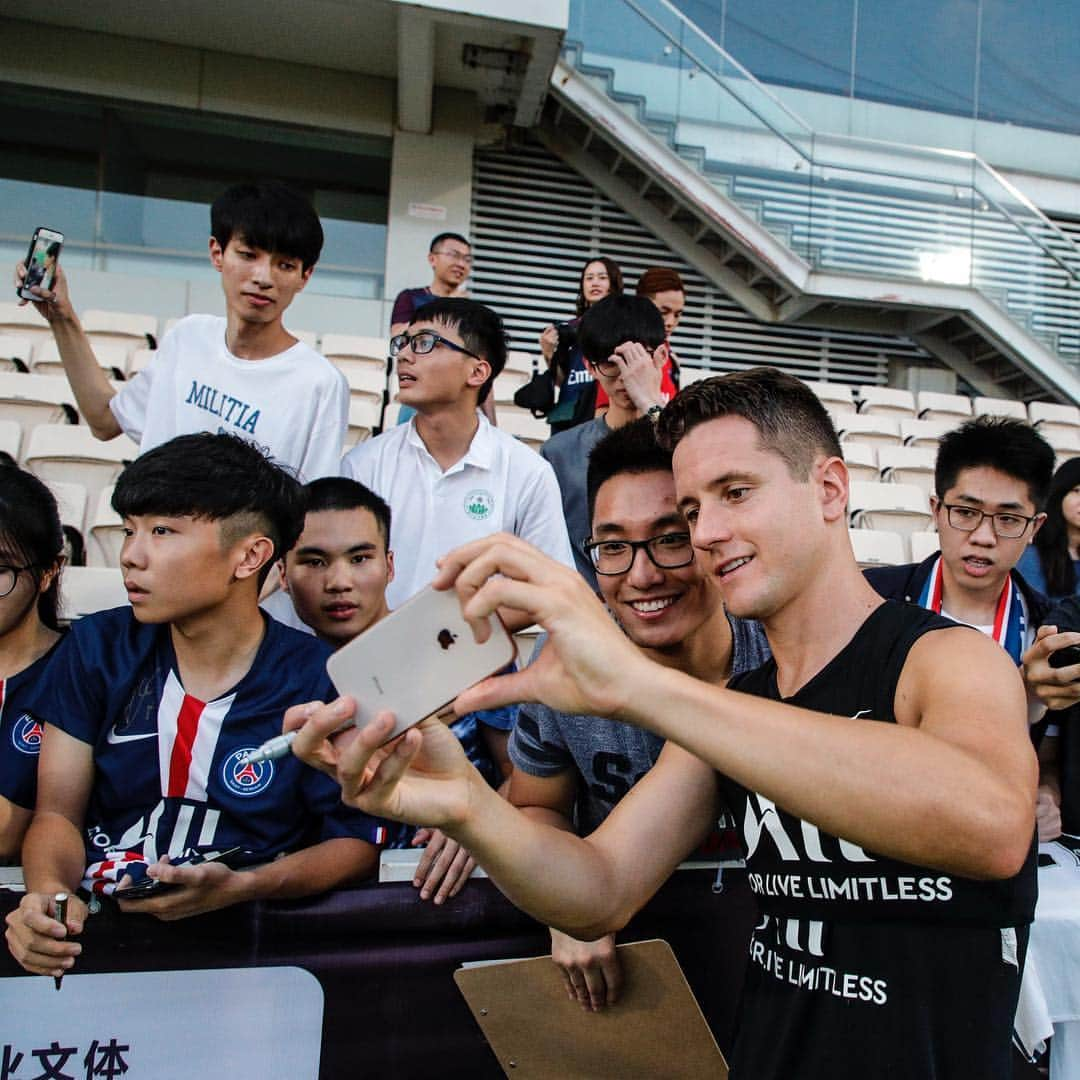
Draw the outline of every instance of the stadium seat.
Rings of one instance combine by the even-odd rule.
[[[915,531],[928,529],[932,519],[926,497],[921,489],[913,485],[886,483],[864,483],[855,481],[850,484],[848,509],[852,525],[860,528],[885,529],[907,536]]]
[[[33,343],[30,336],[0,333],[0,370],[24,372],[29,371],[33,348]]]
[[[84,312],[81,317],[82,326],[95,348],[100,344],[121,345],[128,351],[134,348],[148,346],[155,342],[159,323],[155,316],[149,315],[91,309]]]
[[[1072,406],[1032,401],[1028,408],[1030,421],[1043,436],[1057,449],[1060,445],[1051,441],[1051,435],[1062,436],[1066,441],[1080,437],[1080,409]]]
[[[123,378],[128,365],[128,357],[132,349],[131,343],[121,344],[114,342],[92,342],[92,348],[99,365],[111,378]],[[31,372],[38,375],[64,376],[65,373],[56,342],[50,339],[37,344],[30,367]]]
[[[908,419],[900,421],[900,431],[903,445],[929,447],[936,450],[942,435],[959,425],[948,421]]]
[[[392,401],[386,406],[383,416],[383,431],[389,430],[397,425],[399,412],[401,408],[400,402]]]
[[[709,378],[719,373],[718,372],[708,368],[695,367],[687,365],[680,365],[679,372],[679,388],[683,389],[698,381]]]
[[[550,437],[550,428],[545,420],[535,418],[528,411],[514,407],[507,407],[498,411],[498,425],[500,429],[514,436],[538,452],[543,443]]]
[[[52,333],[48,324],[30,304],[22,305],[13,303],[0,303],[0,333],[4,333],[31,338],[34,343],[43,338],[51,339]]]
[[[298,340],[313,350],[317,349],[317,345],[319,336],[317,331],[296,329],[290,327],[286,330]]]
[[[899,445],[901,440],[898,423],[895,417],[850,413],[831,413],[835,425],[841,442],[846,448],[849,443],[856,442],[877,447],[883,445]]]
[[[132,350],[128,355],[127,366],[125,372],[125,377],[129,379],[143,369],[152,361],[156,354],[156,350],[152,350],[147,348],[138,348]]]
[[[909,391],[897,388],[868,385],[856,387],[856,393],[858,412],[863,415],[888,416],[899,419],[913,417],[915,413],[915,404],[914,395]]]
[[[30,429],[40,424],[78,424],[78,415],[75,399],[67,380],[46,376],[0,371],[0,419],[15,420],[21,424],[25,438]]]
[[[849,532],[855,557],[861,569],[878,566],[900,565],[907,561],[903,539],[897,532],[864,528],[850,528]]]
[[[1022,402],[1010,399],[1003,399],[981,396],[973,399],[973,412],[975,416],[1006,416],[1025,421],[1029,419],[1026,405]]]
[[[507,355],[504,371],[516,371],[528,373],[531,377],[534,361],[537,365],[537,370],[545,370],[546,363],[541,355],[529,353],[517,350],[510,350]]]
[[[322,354],[348,376],[350,371],[357,370],[366,371],[374,369],[385,376],[388,354],[388,342],[386,338],[367,337],[327,333],[322,336]]]
[[[958,424],[972,417],[972,403],[970,398],[964,395],[943,393],[928,391],[920,391],[917,395],[916,406],[917,418],[928,420],[940,420]]]
[[[809,387],[830,412],[845,413],[854,413],[857,409],[851,386],[827,382],[807,382]]]
[[[1054,425],[1046,426],[1040,425],[1037,430],[1054,450],[1057,458],[1064,460],[1080,454],[1080,427],[1074,428]]]
[[[380,404],[368,397],[355,396],[350,399],[348,429],[346,435],[346,450],[371,436],[374,429],[379,423],[380,411]]]
[[[849,442],[844,445],[844,459],[847,466],[849,475],[852,480],[875,482],[879,479],[878,452],[874,446],[857,442]]]
[[[112,509],[111,500],[115,485],[109,485],[100,491],[96,507],[92,509],[88,523],[88,532],[90,540],[87,552],[87,565],[114,568],[120,566],[120,552],[124,541],[123,522],[119,515]]]
[[[64,569],[61,584],[62,619],[69,622],[88,614],[125,605],[128,601],[121,570],[117,568],[85,567],[76,566]]]
[[[921,562],[933,554],[940,550],[939,537],[937,531],[916,531],[911,534],[909,538],[911,549],[911,558],[913,562]]]
[[[497,405],[501,404],[512,405],[515,392],[530,381],[531,373],[505,369],[495,379],[492,391],[494,395],[494,400]]]
[[[928,497],[933,491],[936,454],[933,449],[923,446],[881,447],[878,454],[878,463],[882,481],[918,486]]]
[[[44,481],[56,500],[61,523],[75,528],[84,534],[86,520],[87,494],[85,486],[75,481],[49,480]]]
[[[20,462],[20,453],[22,438],[22,427],[16,420],[0,420],[0,450],[9,454],[16,462]]]
[[[106,442],[96,439],[85,425],[39,425],[30,432],[24,453],[26,468],[47,482],[56,480],[77,482],[85,486],[88,506],[92,512],[96,511],[101,490],[113,483],[126,464],[138,455],[138,445],[123,434]]]
[[[369,367],[362,367],[358,366],[342,369],[348,383],[352,400],[366,400],[381,406],[383,395],[386,389],[386,378],[385,371]]]

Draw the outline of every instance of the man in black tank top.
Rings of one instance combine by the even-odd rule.
[[[583,839],[528,819],[492,794],[439,724],[424,722],[390,757],[375,750],[391,719],[325,741],[341,723],[349,704],[291,712],[285,726],[304,727],[294,747],[301,756],[338,776],[345,801],[373,814],[436,825],[465,844],[509,898],[541,920],[577,937],[596,937],[622,926],[685,856],[678,838],[692,836],[713,813],[720,788],[743,831],[751,883],[761,904],[731,1066],[734,1080],[1009,1078],[1011,1022],[1035,890],[1033,849],[1036,772],[1020,675],[1003,650],[975,630],[879,597],[858,571],[847,534],[847,473],[829,416],[805,384],[770,368],[700,381],[678,395],[659,418],[660,438],[673,446],[677,495],[699,557],[730,613],[763,622],[775,660],[739,679],[740,694],[651,663],[616,630],[579,578],[514,538],[492,537],[447,555],[435,585],[457,587],[471,619],[480,620],[504,604],[524,612],[550,634],[540,658],[520,673],[480,684],[457,699],[458,711],[536,700],[562,711],[616,717],[645,727],[668,741],[658,762],[590,837]]]

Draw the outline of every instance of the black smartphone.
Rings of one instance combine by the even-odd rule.
[[[29,290],[35,286],[48,290],[52,289],[55,280],[57,263],[64,240],[62,232],[39,225],[32,236],[25,261],[26,275],[21,285],[15,289],[20,298],[40,302],[41,298]]]
[[[136,884],[114,892],[114,898],[118,900],[138,900],[147,899],[182,888],[180,884],[163,882],[146,876]],[[209,862],[222,862],[232,870],[246,864],[253,852],[238,846],[208,856],[196,855],[191,858],[172,864],[179,866],[191,866]]]
[[[1080,663],[1080,645],[1070,645],[1057,650],[1049,654],[1048,661],[1050,667],[1057,669],[1074,665]]]

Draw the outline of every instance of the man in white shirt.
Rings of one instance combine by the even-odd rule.
[[[224,192],[211,207],[210,261],[221,276],[227,314],[225,318],[194,314],[180,321],[164,338],[151,363],[118,390],[107,379],[71,305],[63,272],[59,268],[53,292],[36,288],[41,298],[34,306],[49,322],[81,414],[97,438],[107,441],[123,431],[145,451],[181,434],[203,431],[239,434],[267,450],[276,461],[295,470],[303,480],[335,474],[348,420],[349,390],[345,378],[326,359],[296,339],[282,324],[284,312],[309,279],[322,248],[323,232],[317,216],[307,200],[278,182],[238,185]],[[17,281],[26,273],[21,265],[16,272]]]
[[[437,559],[460,544],[502,531],[516,534],[567,566],[574,565],[553,468],[520,441],[494,427],[477,411],[505,363],[506,341],[499,315],[480,303],[460,298],[437,298],[418,311],[407,332],[391,339],[391,352],[397,358],[398,400],[417,409],[411,421],[353,448],[341,462],[341,473],[364,484],[389,502],[393,516],[391,546],[395,552],[395,576],[387,591],[391,609],[398,606],[434,579]],[[511,629],[520,628],[520,619],[509,618]]]

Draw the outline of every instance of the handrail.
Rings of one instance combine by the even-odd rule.
[[[930,175],[893,171],[857,165],[809,154],[765,116],[762,110],[749,102],[723,77],[641,6],[638,0],[619,0],[656,31],[693,65],[750,113],[809,165],[936,184],[964,186],[981,196],[1006,221],[1074,281],[1080,284],[1080,247],[1017,188],[974,152],[928,147],[913,148],[910,144],[839,134],[829,134],[830,139],[857,147],[873,148],[909,155],[915,148],[921,155],[967,162],[1001,188],[1069,251],[1076,259],[1075,267],[1053,250],[986,189],[989,185],[978,182],[976,175],[962,185]],[[677,21],[688,28],[772,104],[786,115],[812,140],[820,134],[809,123],[783,102],[691,19],[668,0],[653,0]]]

